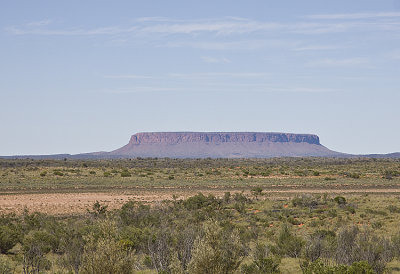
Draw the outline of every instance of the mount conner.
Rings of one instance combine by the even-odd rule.
[[[339,157],[343,153],[332,151],[320,144],[318,135],[304,134],[282,133],[250,132],[145,132],[133,135],[128,144],[120,148],[110,152],[106,155],[113,156],[146,157],[192,158],[259,158],[282,157],[298,157],[307,156],[330,157]]]
[[[387,154],[369,154],[357,155],[338,152],[329,149],[321,144],[318,136],[313,134],[301,134],[269,132],[143,132],[132,135],[128,144],[109,152],[102,151],[98,152],[76,154],[32,155],[0,156],[0,158],[20,158],[43,159],[110,159],[143,157],[160,158],[262,158],[285,157],[324,157],[347,158],[359,157],[376,158],[400,158],[400,152],[396,152]]]

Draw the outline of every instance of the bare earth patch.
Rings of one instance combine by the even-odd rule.
[[[195,195],[200,191],[185,191],[180,190],[172,191],[169,188],[164,190],[144,190],[120,192],[96,192],[74,193],[41,193],[0,195],[0,213],[10,213],[14,212],[20,215],[26,207],[30,212],[39,212],[51,214],[78,214],[87,212],[87,210],[92,208],[93,204],[98,201],[102,204],[108,205],[108,209],[117,209],[130,200],[140,201],[146,203],[156,203],[165,200],[172,200],[174,194],[180,199]],[[201,191],[205,195],[211,194],[218,196],[222,196],[226,191],[210,190]],[[233,193],[236,191],[230,191]]]
[[[190,197],[200,192],[205,195],[212,194],[216,196],[223,196],[225,192],[229,191],[232,193],[245,191],[245,194],[250,194],[250,189],[225,189],[221,188],[190,189],[159,188],[157,189],[144,189],[120,191],[71,193],[17,193],[0,195],[0,214],[14,212],[20,215],[26,207],[30,212],[39,212],[51,214],[81,214],[87,212],[96,201],[108,205],[108,209],[115,209],[119,208],[125,203],[130,200],[140,201],[147,203],[156,203],[165,200],[172,200],[174,194],[179,199]],[[349,194],[353,193],[388,194],[400,194],[400,188],[313,188],[291,187],[286,188],[279,187],[264,189],[264,193],[268,196],[288,196],[309,193],[319,194],[328,193],[332,194],[339,193],[345,193]]]

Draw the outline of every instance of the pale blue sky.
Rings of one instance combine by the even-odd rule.
[[[146,131],[251,131],[313,133],[320,136],[321,143],[333,150],[350,153],[384,153],[400,151],[400,26],[400,0],[316,1],[98,1],[41,1],[10,1],[0,1],[0,114],[1,120],[0,155],[71,153],[113,150],[127,143],[131,134]]]

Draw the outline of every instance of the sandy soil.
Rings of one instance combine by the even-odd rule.
[[[119,208],[125,203],[130,200],[139,201],[149,203],[155,203],[164,200],[172,200],[174,194],[180,199],[195,195],[200,191],[185,191],[180,190],[174,191],[169,190],[157,191],[150,191],[143,190],[132,192],[98,192],[76,193],[52,193],[18,194],[0,195],[0,213],[12,213],[10,212],[22,213],[26,207],[31,212],[37,211],[38,212],[53,214],[67,214],[84,213],[91,209],[93,204],[98,201],[102,204],[108,205],[108,209],[114,209]],[[211,194],[218,196],[222,196],[225,191],[207,190],[201,191],[205,195]],[[236,191],[230,191],[233,193]]]
[[[125,203],[131,199],[148,203],[156,203],[166,199],[171,201],[174,194],[180,199],[194,195],[201,192],[205,195],[212,194],[216,196],[221,196],[227,191],[233,193],[242,191],[244,189],[205,189],[201,190],[181,189],[163,189],[151,190],[141,189],[143,190],[131,191],[88,192],[82,193],[48,193],[12,194],[0,195],[0,213],[22,213],[25,207],[31,212],[37,211],[42,213],[57,214],[76,214],[85,213],[97,201],[108,206],[109,210],[119,208]],[[333,189],[322,189],[293,188],[289,189],[268,189],[263,192],[268,196],[287,196],[305,193],[340,193],[344,194],[357,193],[364,193],[377,194],[381,193],[390,194],[400,194],[400,188],[375,188],[357,189],[353,188]],[[244,192],[249,194],[248,190]]]

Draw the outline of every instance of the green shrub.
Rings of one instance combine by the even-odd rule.
[[[131,177],[131,173],[127,170],[123,170],[123,172],[122,170],[120,174],[121,176],[122,177]]]
[[[59,176],[65,176],[63,175],[65,174],[60,171],[57,170],[53,172],[54,175]]]
[[[7,257],[0,256],[0,273],[3,274],[10,274],[14,273],[13,267],[12,266],[10,262]]]
[[[351,214],[355,214],[356,212],[355,208],[353,207],[355,206],[352,206],[348,205],[350,206],[346,206],[345,210],[351,213]]]
[[[302,177],[307,176],[307,171],[303,170],[295,170],[294,173],[297,177],[298,176]]]
[[[361,273],[364,274],[370,274],[375,273],[375,272],[371,266],[365,261],[358,261],[360,262],[356,262],[351,265],[348,270],[348,273],[355,274]]]
[[[223,198],[223,199],[225,203],[229,203],[231,198],[231,193],[229,192],[225,192]]]
[[[107,205],[103,205],[98,202],[100,201],[96,201],[93,205],[92,207],[92,211],[88,210],[88,212],[96,217],[103,216],[106,214],[108,206]]]
[[[271,172],[272,171],[267,170],[269,171],[264,171],[260,173],[261,176],[266,177],[270,176]]]
[[[390,213],[400,213],[400,208],[394,205],[390,205],[386,208],[388,209]]]
[[[287,256],[295,258],[299,257],[300,254],[304,245],[304,240],[301,238],[293,234],[286,223],[281,228],[277,239],[276,240],[276,244],[272,247],[272,251],[276,254],[282,256]]]
[[[55,237],[55,235],[48,233],[50,232],[42,231],[32,231],[27,235],[26,235],[23,241],[23,246],[25,251],[26,250],[33,246],[40,249],[41,253],[46,254],[50,252],[51,251],[56,251],[58,247],[59,241],[60,240]]]
[[[222,228],[216,223],[206,223],[203,228],[204,230],[204,236],[200,238],[197,238],[194,244],[192,254],[192,258],[188,266],[188,273],[196,274],[211,273],[232,273],[236,271],[244,257],[245,253],[245,247],[244,243],[240,239],[238,230],[229,231]]]
[[[20,240],[20,236],[15,227],[6,226],[2,225],[4,226],[0,226],[0,252],[2,253],[6,253],[17,244]]]
[[[152,266],[152,261],[150,256],[146,255],[145,254],[143,261],[143,265],[144,265],[149,268],[152,268],[153,264]]]
[[[355,262],[351,266],[345,265],[340,265],[332,266],[326,265],[319,259],[313,262],[306,261],[301,264],[303,274],[374,274],[375,272],[371,266],[365,261]]]
[[[110,177],[111,176],[111,172],[107,172],[107,171],[103,173],[103,176],[106,177]]]
[[[50,270],[52,263],[46,258],[45,254],[46,254],[53,250],[53,251],[57,250],[58,246],[58,240],[55,236],[48,233],[44,231],[32,231],[23,239],[23,257],[24,255],[23,263],[23,267],[24,273],[40,273],[44,270]]]
[[[302,196],[297,196],[291,200],[292,205],[295,207],[307,207],[311,209],[317,207],[319,203],[319,198],[315,197],[311,195],[300,195]]]
[[[218,204],[216,199],[215,196],[211,195],[211,194],[207,197],[205,196],[201,193],[198,194],[189,198],[183,201],[183,203],[184,207],[189,210],[194,210],[203,208],[208,206],[212,206],[213,207],[217,205]]]
[[[84,249],[85,244],[81,232],[76,230],[72,227],[67,227],[64,235],[60,242],[60,247],[59,251],[62,255],[59,261],[60,265],[70,271],[70,273],[74,272],[75,273],[79,273],[79,269],[81,264],[81,260]]]
[[[233,200],[237,202],[247,203],[252,201],[250,200],[242,193],[235,193],[233,197]]]
[[[394,178],[392,177],[396,177],[400,176],[400,171],[392,170],[385,170],[383,174],[383,178],[390,180]]]
[[[384,223],[381,221],[377,221],[372,223],[372,228],[374,229],[378,229],[382,228]]]
[[[386,211],[378,210],[368,208],[364,211],[366,211],[366,213],[376,215],[386,216],[389,214]]]
[[[86,274],[109,273],[122,274],[129,273],[133,273],[134,267],[134,255],[132,250],[128,249],[117,240],[118,234],[117,236],[116,225],[112,222],[107,220],[99,223],[100,235],[96,235],[92,233],[84,237],[86,243],[85,246],[79,273]]]
[[[346,199],[342,196],[336,196],[334,199],[335,202],[339,205],[345,205],[346,203]]]
[[[353,226],[353,227],[342,228],[338,233],[337,240],[337,245],[335,259],[337,263],[342,264],[350,265],[356,262],[365,261],[370,265],[375,272],[379,273],[383,273],[386,267],[386,264],[392,260],[394,253],[391,244],[388,240],[373,233],[369,230],[365,231],[360,231],[357,227]]]
[[[394,254],[394,255],[396,258],[400,258],[400,232],[398,232],[391,238]]]
[[[251,191],[252,195],[257,199],[258,199],[258,196],[262,195],[262,193],[263,189],[260,187],[254,187],[256,188],[252,188]]]
[[[287,219],[288,222],[293,225],[300,225],[302,222],[299,220],[295,218],[292,217],[294,216],[289,216]]]
[[[325,230],[318,230],[308,237],[305,244],[304,253],[305,258],[310,261],[314,261],[320,258],[329,258],[333,257],[334,252],[336,245],[336,236],[333,231]]]
[[[148,237],[148,231],[145,229],[143,229],[131,226],[126,226],[121,230],[120,234],[120,238],[121,240],[124,244],[124,246],[137,250],[139,249],[141,244],[146,242],[146,241]]]
[[[245,214],[246,208],[246,204],[243,202],[235,202],[233,206],[235,210],[239,211],[238,212],[243,214],[244,212]]]
[[[252,261],[250,264],[246,264],[242,265],[241,269],[241,273],[249,274],[264,273],[280,273],[279,268],[280,259],[271,255],[267,246],[264,244],[257,243],[252,255]]]
[[[345,176],[349,178],[358,179],[359,179],[361,175],[358,173],[346,173]]]

